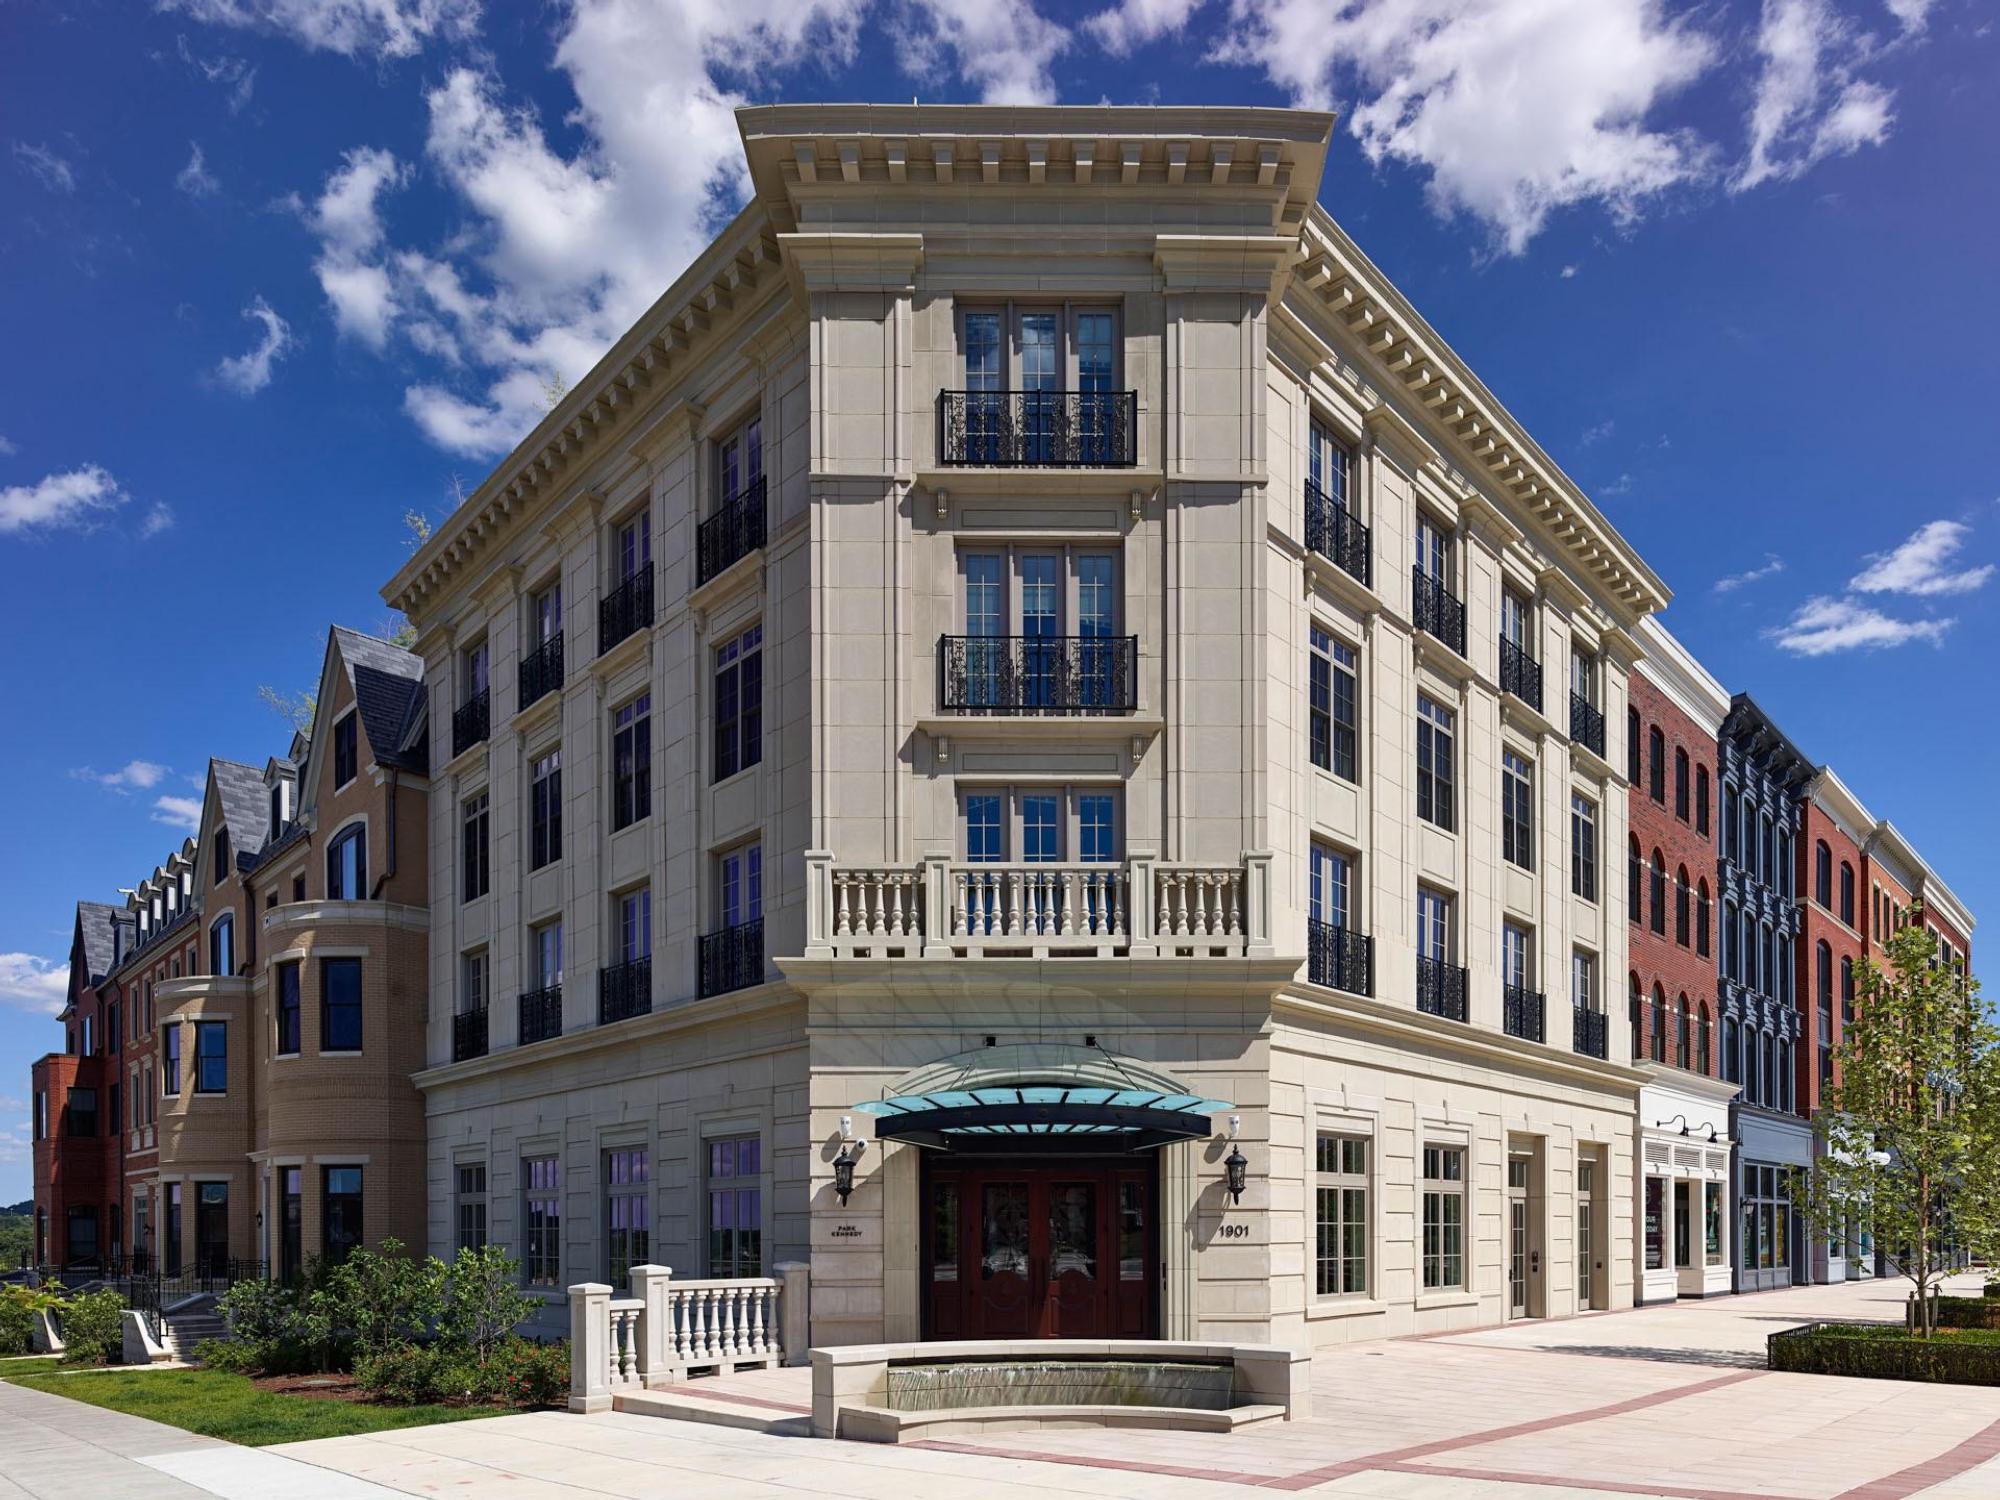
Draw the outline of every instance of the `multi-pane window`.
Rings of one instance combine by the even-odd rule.
[[[1686,867],[1682,866],[1677,869],[1675,880],[1675,913],[1674,922],[1676,943],[1684,947],[1690,943],[1691,894]]]
[[[708,1277],[754,1277],[764,1274],[761,1253],[762,1207],[761,1138],[751,1135],[707,1140]]]
[[[1500,624],[1500,637],[1527,657],[1535,654],[1530,649],[1531,604],[1509,587],[1502,589]]]
[[[1354,914],[1352,903],[1352,861],[1348,855],[1315,842],[1311,848],[1309,876],[1309,919],[1342,930],[1352,925]]]
[[[760,919],[763,877],[761,844],[754,842],[729,851],[718,857],[717,868],[719,909],[723,927],[734,927]]]
[[[996,862],[1011,859],[1026,862],[1112,862],[1121,857],[1122,825],[1119,794],[1115,789],[1073,788],[973,788],[960,792],[960,826],[967,861]]]
[[[1531,868],[1533,863],[1533,774],[1530,762],[1510,748],[1504,748],[1502,754],[1502,814],[1503,858],[1523,868]]]
[[[613,732],[613,829],[621,829],[650,815],[650,693],[644,693],[614,712]]]
[[[488,1005],[488,952],[482,948],[466,952],[461,955],[461,970],[458,1003],[458,1014],[471,1014],[486,1010]]]
[[[1414,536],[1414,562],[1417,570],[1431,580],[1449,587],[1451,576],[1451,534],[1446,528],[1423,512],[1418,512]]]
[[[558,582],[534,595],[530,604],[531,646],[537,648],[546,645],[552,638],[563,630],[562,586]]]
[[[763,476],[763,449],[760,417],[752,417],[717,445],[717,490],[723,503],[728,503],[755,485]]]
[[[1852,865],[1844,860],[1840,866],[1838,915],[1842,923],[1853,929],[1855,923],[1855,873]]]
[[[1695,908],[1695,949],[1698,956],[1706,958],[1710,953],[1710,904],[1708,887],[1705,879],[1698,885]]]
[[[463,649],[460,656],[461,674],[461,703],[469,703],[490,690],[490,653],[488,643],[483,639]]]
[[[1109,395],[1117,381],[1116,316],[1111,309],[1027,305],[998,309],[970,309],[960,312],[967,392],[995,393],[1008,389],[1010,365],[1015,390],[1050,393],[1063,391],[1073,370],[1077,390],[1086,395]]]
[[[480,898],[487,894],[490,884],[489,849],[489,793],[483,789],[462,802],[461,809],[462,882],[462,899],[468,901]]]
[[[760,762],[762,745],[762,624],[752,626],[715,648],[714,683],[714,779],[719,781]]]
[[[1320,421],[1315,420],[1310,423],[1308,459],[1308,479],[1329,501],[1342,508],[1349,507],[1351,453]]]
[[[1666,768],[1665,739],[1663,733],[1658,726],[1651,726],[1648,733],[1649,781],[1649,794],[1654,801],[1663,805],[1666,800]]]
[[[329,846],[327,854],[327,899],[331,901],[359,901],[367,898],[366,824],[356,823],[337,834]]]
[[[1501,975],[1503,986],[1525,990],[1532,985],[1532,935],[1529,930],[1512,921],[1505,921],[1502,932]]]
[[[1677,746],[1674,753],[1674,793],[1675,815],[1683,822],[1689,821],[1691,796],[1690,760],[1685,750]]]
[[[619,962],[628,963],[651,956],[651,916],[650,887],[643,886],[621,895],[615,901]]]
[[[488,1240],[487,1168],[485,1163],[459,1163],[455,1169],[455,1201],[456,1247],[459,1251],[484,1249]]]
[[[304,1268],[303,1213],[304,1191],[304,1168],[296,1166],[281,1168],[279,1188],[279,1267],[281,1280],[288,1286],[297,1286]],[[143,1244],[143,1218],[135,1218],[135,1239]],[[135,1212],[143,1212],[143,1201],[135,1207]]]
[[[1572,1004],[1576,1010],[1594,1010],[1596,1006],[1596,966],[1594,954],[1581,949],[1574,949],[1572,955]]]
[[[195,1093],[222,1093],[227,1091],[227,1052],[225,1023],[217,1021],[197,1021],[195,1025]]]
[[[1369,1143],[1366,1137],[1322,1132],[1317,1135],[1315,1165],[1316,1293],[1322,1297],[1366,1295],[1368,1289],[1369,1191]]]
[[[1417,721],[1417,809],[1419,817],[1447,830],[1454,827],[1454,764],[1453,747],[1455,718],[1453,712],[1426,695],[1419,695]]]
[[[1424,1145],[1422,1155],[1422,1285],[1425,1290],[1461,1288],[1464,1284],[1465,1152],[1462,1147]]]
[[[181,1092],[182,1028],[179,1023],[169,1023],[162,1031],[162,1070],[163,1094],[178,1096]]]
[[[233,937],[233,916],[225,911],[210,928],[210,973],[220,977],[229,977],[236,975],[236,965]]]
[[[1641,721],[1636,709],[1628,707],[1627,726],[1627,779],[1634,786],[1638,785],[1642,774],[1640,737]]]
[[[1420,958],[1449,964],[1451,958],[1451,898],[1438,892],[1420,887],[1417,894],[1417,949]]]
[[[1666,933],[1667,880],[1663,856],[1656,849],[1651,860],[1649,902],[1651,931],[1664,937]]]
[[[523,1229],[522,1262],[525,1285],[531,1288],[558,1288],[561,1283],[562,1181],[561,1164],[555,1156],[524,1159],[522,1163],[523,1204]]]
[[[357,714],[352,711],[335,723],[332,731],[333,741],[334,783],[337,789],[352,781],[358,773]]]
[[[1704,838],[1709,834],[1710,814],[1710,787],[1709,774],[1706,767],[1697,767],[1696,772],[1694,813],[1696,832]]]
[[[615,550],[618,580],[621,585],[651,567],[651,538],[650,513],[643,510],[616,529]]]
[[[359,1166],[328,1166],[323,1169],[323,1258],[329,1266],[338,1264],[363,1243],[363,1168]]]
[[[1571,802],[1572,859],[1571,882],[1573,895],[1594,902],[1597,898],[1597,809],[1594,803],[1580,793],[1573,792]]]
[[[542,868],[562,856],[562,784],[560,747],[556,747],[534,760],[531,767],[530,802],[530,869]]]
[[[563,969],[563,924],[559,919],[532,928],[530,933],[532,954],[534,988],[546,989],[561,984]]]
[[[1357,781],[1358,712],[1358,652],[1316,625],[1310,626],[1309,675],[1309,746],[1312,763],[1350,781]]]
[[[1824,840],[1816,842],[1814,852],[1814,900],[1825,909],[1831,910],[1833,906],[1833,865],[1831,848]]]
[[[649,1262],[650,1188],[649,1151],[643,1147],[612,1150],[606,1153],[604,1178],[607,1261],[607,1278],[614,1287],[624,1287],[632,1268]]]
[[[321,1051],[361,1051],[363,1040],[362,1007],[362,961],[357,958],[327,958],[321,964],[322,1016]]]

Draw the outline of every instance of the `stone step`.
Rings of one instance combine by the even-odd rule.
[[[811,1436],[810,1413],[796,1413],[776,1407],[691,1393],[684,1386],[666,1390],[629,1390],[613,1394],[613,1410],[782,1436]]]

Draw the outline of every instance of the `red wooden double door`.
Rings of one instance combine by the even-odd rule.
[[[1158,1245],[1156,1167],[1154,1156],[1061,1159],[952,1158],[926,1153],[923,1194],[925,1247],[923,1265],[925,1337],[939,1339],[1026,1337],[1073,1338],[1151,1338],[1157,1333]]]

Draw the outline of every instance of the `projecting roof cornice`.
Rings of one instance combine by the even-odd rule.
[[[416,619],[533,504],[568,485],[607,450],[607,438],[630,429],[637,414],[709,351],[717,337],[779,280],[779,251],[762,207],[754,200],[441,526],[381,591],[386,602]]]
[[[1391,379],[1429,418],[1428,427],[1455,462],[1479,473],[1510,498],[1520,518],[1609,600],[1626,625],[1665,606],[1671,593],[1626,541],[1322,208],[1314,204],[1303,227],[1294,283],[1366,351],[1379,375]]]

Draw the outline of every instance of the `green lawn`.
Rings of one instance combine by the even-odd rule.
[[[249,1446],[260,1446],[507,1414],[503,1407],[381,1406],[260,1391],[243,1375],[197,1369],[123,1373],[34,1374],[16,1381],[21,1386],[144,1417],[193,1432]]]
[[[60,1365],[59,1359],[53,1356],[29,1356],[0,1359],[0,1379],[12,1380],[19,1377],[56,1371]]]

